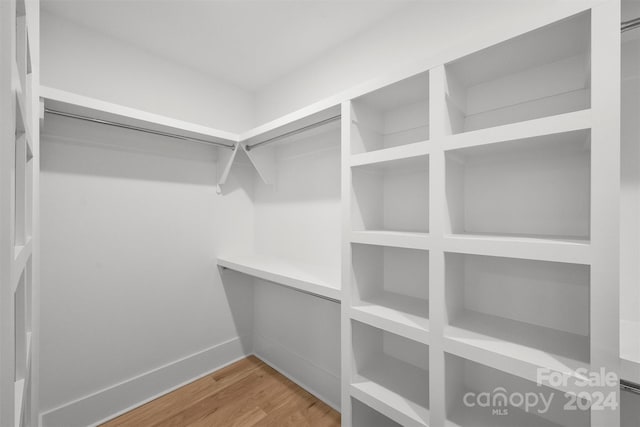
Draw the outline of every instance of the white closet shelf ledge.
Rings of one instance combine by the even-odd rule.
[[[381,165],[383,167],[387,164],[399,161],[428,155],[430,151],[430,145],[429,141],[422,141],[409,144],[388,148],[352,155],[350,163],[352,167]]]
[[[536,382],[539,368],[562,374],[567,380],[565,384],[543,384],[564,392],[577,393],[585,389],[578,383],[589,379],[579,373],[578,369],[591,370],[588,360],[589,348],[589,338],[585,336],[471,311],[461,314],[454,324],[445,327],[445,351],[490,367]]]
[[[367,230],[365,231],[351,231],[351,243],[396,247],[403,248],[428,250],[431,246],[431,239],[428,233],[378,230]]]
[[[443,249],[448,252],[527,259],[545,261],[552,261],[581,264],[589,264],[591,260],[591,248],[588,240],[547,236],[474,234],[449,234],[444,236]]]
[[[174,134],[181,137],[192,138],[234,146],[239,140],[238,135],[233,133],[144,111],[57,89],[45,86],[40,86],[40,95],[44,100],[45,108],[65,113],[87,117],[94,119],[119,123],[125,125],[148,129],[152,131]]]
[[[358,302],[354,302],[350,308],[351,318],[374,327],[385,330],[412,340],[429,345],[429,337],[428,300],[421,299],[385,292]]]
[[[429,377],[428,371],[416,367],[407,363],[385,355],[379,355],[371,358],[362,371],[357,374],[350,388],[352,396],[375,409],[381,413],[404,426],[425,427],[429,425],[430,412],[427,403],[429,399],[428,389]]]
[[[495,143],[541,137],[561,133],[587,129],[591,128],[592,122],[592,113],[591,109],[586,109],[573,112],[499,126],[477,130],[445,137],[442,140],[434,141],[434,143],[441,142],[445,150],[451,150],[465,148],[476,147]]]
[[[282,260],[275,257],[257,254],[252,255],[228,256],[219,256],[216,264],[220,267],[226,268],[303,292],[338,302],[341,300],[341,294],[339,272],[313,265],[294,263]]]

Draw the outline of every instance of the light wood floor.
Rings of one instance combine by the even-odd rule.
[[[251,356],[204,377],[105,423],[104,427],[150,427],[154,426],[199,427],[210,426],[223,427],[267,426],[280,427],[340,427],[340,414],[324,403],[255,357]]]

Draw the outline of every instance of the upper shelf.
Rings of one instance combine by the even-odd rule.
[[[314,266],[294,264],[269,256],[256,254],[245,256],[219,256],[217,260],[218,266],[226,268],[289,287],[303,292],[339,302],[341,298],[339,271],[331,271]]]
[[[341,106],[339,102],[328,106],[322,105],[302,109],[273,121],[250,130],[240,135],[239,138],[240,142],[250,150],[257,144],[261,144],[267,141],[277,140],[286,140],[289,135],[295,134],[304,129],[322,122],[328,122],[333,119],[337,119],[341,113]]]
[[[44,100],[45,108],[58,111],[64,113],[78,115],[94,119],[120,123],[125,125],[144,128],[149,130],[172,134],[183,137],[194,138],[214,143],[221,143],[233,147],[238,140],[238,136],[232,133],[144,111],[108,102],[45,86],[40,86],[40,95]]]
[[[590,108],[590,12],[584,12],[455,60],[445,65],[447,110],[451,132],[455,134],[553,115],[586,109]]]

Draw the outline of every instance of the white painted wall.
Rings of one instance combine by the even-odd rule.
[[[369,30],[365,31],[307,64],[293,71],[258,91],[255,95],[255,123],[263,123],[317,101],[381,76],[393,70],[433,56],[453,46],[464,42],[484,31],[495,31],[499,28],[517,28],[520,22],[526,22],[535,16],[548,13],[550,8],[557,9],[580,10],[582,5],[594,3],[588,0],[552,0],[530,1],[496,0],[492,1],[432,1],[418,2],[399,11]]]
[[[244,131],[253,124],[253,95],[223,81],[217,81],[210,76],[138,49],[129,44],[100,34],[48,13],[43,12],[41,41],[42,85],[53,87],[151,112],[201,124],[232,132]]]
[[[169,380],[161,375],[118,388],[112,393],[46,414],[44,425],[86,425],[153,396],[166,388],[200,375],[251,351],[253,292],[247,280],[236,281],[233,287],[223,287],[215,262],[218,249],[249,251],[253,241],[252,176],[240,166],[233,170],[223,196],[216,194],[215,148],[67,119],[48,116],[45,122],[42,150],[41,196],[42,226],[42,377],[41,400],[43,413],[206,349],[206,360],[188,362],[168,373]]]
[[[338,280],[341,256],[340,151],[340,130],[334,127],[330,130],[303,136],[276,146],[275,151],[277,176],[273,185],[264,185],[257,176],[254,188],[255,251],[297,264],[313,265],[330,272],[326,275]],[[340,305],[317,297],[307,295],[256,279],[255,283],[254,318],[254,349],[257,355],[292,378],[335,408],[340,408]]]

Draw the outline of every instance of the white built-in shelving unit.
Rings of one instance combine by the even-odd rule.
[[[496,426],[618,425],[617,409],[563,411],[559,398],[546,415],[510,407],[508,416],[493,415],[490,408],[466,407],[462,399],[466,392],[488,392],[503,386],[510,392],[540,391],[579,394],[588,371],[618,371],[617,307],[618,243],[617,227],[618,209],[619,138],[617,76],[619,38],[614,1],[571,16],[556,16],[507,41],[493,40],[453,50],[424,67],[428,69],[343,102],[343,380],[343,425]],[[536,383],[539,368],[567,377],[566,385],[544,380],[541,386]],[[605,387],[598,390],[618,395],[618,387]]]
[[[2,132],[0,154],[0,199],[1,203],[0,220],[0,325],[0,369],[3,373],[0,380],[0,426],[30,426],[37,423],[37,394],[38,384],[37,353],[33,348],[37,346],[38,322],[36,306],[38,295],[38,209],[39,133],[38,128],[39,12],[38,3],[30,0],[14,0],[0,3],[0,51],[2,68],[0,86],[0,128]]]

